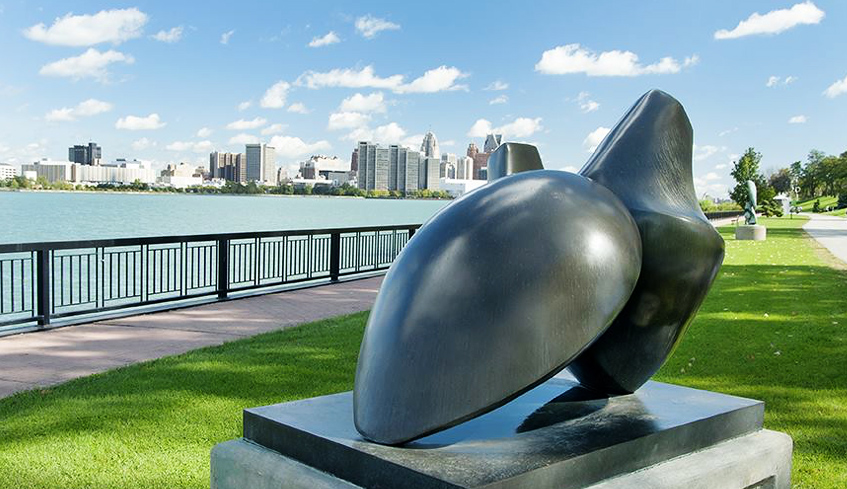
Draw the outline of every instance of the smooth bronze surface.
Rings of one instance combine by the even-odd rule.
[[[658,370],[678,343],[704,299],[721,265],[724,254],[724,241],[701,211],[693,186],[692,169],[693,130],[681,104],[666,93],[655,90],[644,95],[606,137],[580,173],[614,192],[628,208],[638,225],[643,249],[642,268],[638,283],[629,301],[612,326],[570,365],[570,370],[584,385],[607,394],[633,393]]]
[[[641,249],[636,225],[622,203],[609,190],[577,175],[558,171],[528,171],[502,178],[451,203],[424,225],[402,251],[386,276],[372,310],[361,347],[355,382],[354,420],[357,428],[367,439],[397,445],[490,411],[555,374],[605,330],[629,298],[639,274]]]
[[[508,175],[526,171],[543,169],[542,162],[538,151],[536,147],[529,144],[507,142],[500,145],[491,155],[488,160],[487,166],[488,182],[493,181]]]

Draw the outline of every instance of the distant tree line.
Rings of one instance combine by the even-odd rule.
[[[408,192],[377,190],[363,190],[346,183],[340,186],[319,185],[314,187],[310,185],[293,185],[287,182],[276,186],[266,186],[251,182],[244,184],[228,181],[222,187],[206,186],[195,186],[183,188],[160,186],[151,186],[138,180],[130,184],[119,184],[103,183],[96,185],[75,184],[63,181],[51,183],[44,177],[39,177],[34,181],[21,176],[17,176],[10,179],[0,180],[0,188],[39,190],[84,191],[152,192],[166,193],[213,194],[232,194],[316,195],[396,199],[402,198],[425,199],[452,199],[450,195],[444,191],[425,189]]]

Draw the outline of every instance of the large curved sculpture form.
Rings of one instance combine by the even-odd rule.
[[[723,242],[699,209],[691,178],[691,127],[680,104],[663,92],[653,91],[642,97],[605,140],[580,175],[543,169],[535,147],[507,142],[490,156],[490,183],[448,205],[421,228],[392,265],[371,312],[360,352],[354,391],[354,422],[361,435],[379,443],[398,444],[436,432],[499,407],[569,366],[584,386],[604,394],[630,393],[649,379],[672,351],[705,296],[723,257]]]

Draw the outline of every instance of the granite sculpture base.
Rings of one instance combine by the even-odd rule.
[[[351,392],[244,410],[244,438],[216,445],[211,454],[211,485],[212,489],[259,488],[509,488],[559,489],[578,488],[607,489],[630,487],[675,488],[778,489],[790,487],[792,441],[787,435],[762,429],[763,402],[651,381],[632,395],[600,399],[567,378],[556,377],[496,410],[447,430],[400,446],[381,445],[362,439],[353,425]]]
[[[735,228],[735,236],[736,240],[747,240],[762,241],[766,240],[767,229],[763,226],[759,225],[740,225]]]

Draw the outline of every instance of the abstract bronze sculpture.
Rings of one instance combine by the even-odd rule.
[[[384,444],[399,444],[439,431],[501,406],[568,367],[582,384],[603,396],[634,392],[658,370],[680,339],[706,295],[723,259],[724,242],[701,212],[693,188],[691,166],[693,132],[681,104],[662,91],[650,91],[640,99],[609,134],[579,175],[543,169],[537,150],[531,145],[504,143],[491,155],[489,166],[490,183],[448,205],[421,228],[392,265],[371,312],[360,352],[354,391],[354,419],[357,430],[368,439]]]
[[[745,224],[750,225],[755,225],[757,222],[755,213],[757,197],[757,190],[754,182],[749,179],[746,183],[748,192],[747,201],[745,202],[744,209]]]

